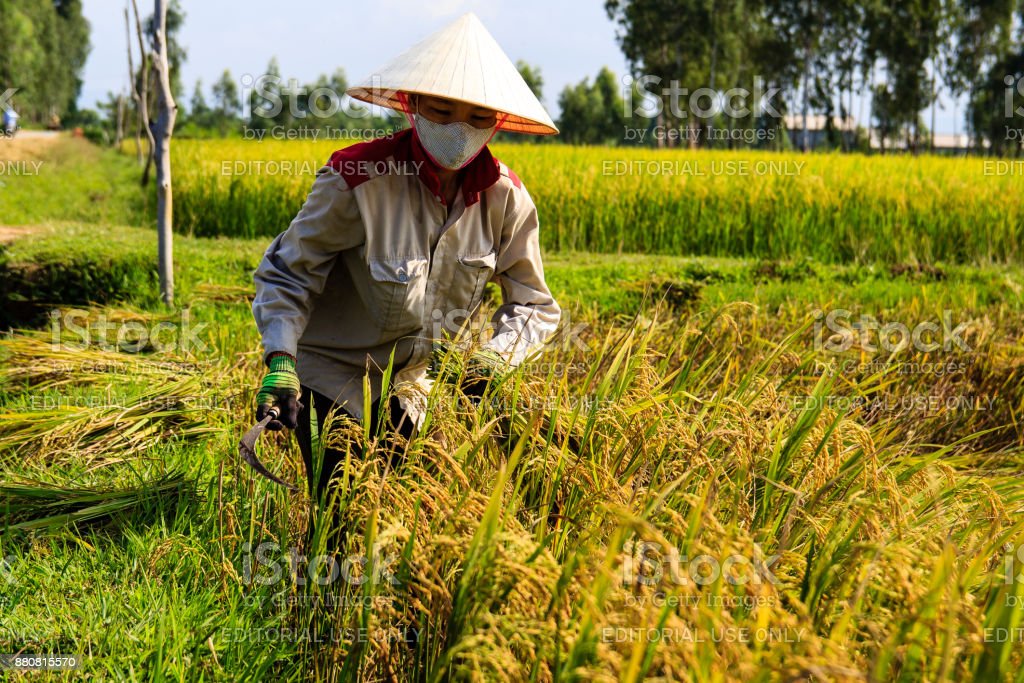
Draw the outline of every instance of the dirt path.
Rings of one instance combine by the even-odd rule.
[[[31,234],[41,229],[40,226],[14,226],[0,225],[0,243],[6,243],[18,238]]]
[[[50,131],[23,130],[18,132],[13,139],[0,135],[0,161],[20,161],[44,158],[51,148],[61,140],[70,138],[60,132]]]
[[[0,137],[0,163],[7,162],[26,162],[46,158],[52,147],[63,139],[71,139],[57,131],[21,130],[12,138]],[[44,226],[34,225],[6,225],[0,224],[0,245],[42,230]]]
[[[59,137],[61,133],[60,131],[21,130],[19,130],[12,141],[16,141],[25,139],[32,140],[47,140],[45,139],[53,140]]]

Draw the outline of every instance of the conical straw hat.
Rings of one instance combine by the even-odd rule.
[[[348,95],[356,99],[411,114],[398,97],[399,92],[417,93],[455,99],[486,107],[508,115],[500,126],[502,130],[538,134],[556,134],[558,130],[545,110],[513,64],[474,13],[467,13],[446,27],[434,33],[346,91]]]

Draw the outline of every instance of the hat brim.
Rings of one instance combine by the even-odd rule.
[[[456,100],[495,111],[507,116],[499,127],[501,131],[540,135],[551,135],[558,134],[559,130],[554,125],[531,119],[506,111],[484,103],[453,97],[444,94],[413,90],[392,90],[381,88],[369,88],[358,86],[349,88],[346,92],[353,99],[391,109],[407,114],[413,114],[397,95],[400,93],[417,94]]]

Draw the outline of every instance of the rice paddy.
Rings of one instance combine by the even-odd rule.
[[[1024,211],[1019,200],[1024,186],[1024,170],[1018,165],[977,158],[843,155],[637,149],[504,144],[495,146],[495,153],[521,176],[540,210],[543,247],[560,250],[790,259],[809,257],[828,263],[887,262],[1021,263],[1024,258]],[[259,143],[236,141],[183,141],[176,155],[178,230],[198,236],[272,237],[289,223],[302,203],[316,170],[339,145],[333,141],[269,141]]]
[[[567,314],[562,329],[545,351],[474,404],[445,382],[434,385],[425,434],[400,445],[405,460],[392,466],[381,438],[362,424],[345,423],[330,439],[367,448],[375,457],[350,458],[335,496],[347,533],[337,554],[328,553],[326,521],[305,493],[291,494],[254,475],[236,456],[261,373],[258,335],[250,316],[251,274],[269,238],[287,224],[309,186],[306,174],[224,176],[216,171],[225,159],[324,160],[329,144],[177,141],[176,214],[185,233],[176,242],[178,294],[199,344],[137,344],[139,331],[183,324],[183,311],[162,309],[154,292],[155,238],[116,193],[97,201],[97,222],[73,216],[78,198],[47,218],[43,189],[25,177],[12,189],[43,227],[6,245],[0,273],[19,315],[0,345],[0,652],[84,654],[82,668],[61,680],[886,681],[1021,680],[1024,537],[1024,273],[1020,261],[1021,220],[1010,177],[986,176],[980,160],[765,155],[770,164],[803,164],[800,175],[601,176],[602,161],[662,159],[660,152],[507,145],[496,152],[521,175],[541,209],[547,280]],[[261,459],[291,482],[305,480],[296,446],[287,434],[267,434],[258,446]],[[124,174],[131,160],[105,153],[82,162]],[[672,158],[710,165],[737,155],[673,152]],[[51,169],[57,181],[81,171],[71,152]],[[453,353],[446,370],[458,377],[464,359]]]

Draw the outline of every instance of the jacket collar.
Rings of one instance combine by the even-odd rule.
[[[445,202],[438,173],[440,169],[428,156],[413,129],[405,129],[395,134],[396,142],[393,153],[396,161],[403,162],[412,162],[419,179],[434,196]],[[498,162],[492,155],[486,144],[475,158],[459,172],[464,202],[467,207],[479,201],[481,193],[496,183],[500,177],[500,170]]]

